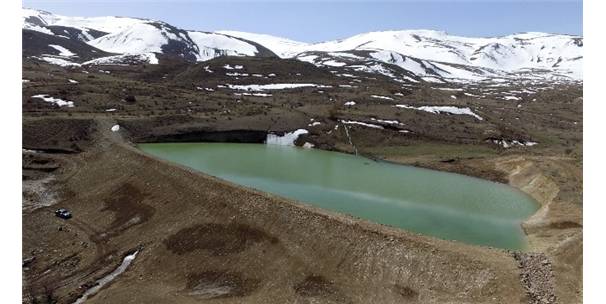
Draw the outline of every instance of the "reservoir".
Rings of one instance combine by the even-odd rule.
[[[537,211],[538,204],[526,194],[507,185],[462,175],[376,161],[357,156],[341,153],[287,146],[255,144],[217,143],[154,143],[138,145],[141,150],[156,157],[180,164],[234,183],[296,200],[300,202],[375,222],[443,239],[488,246],[511,249],[523,249],[526,244],[525,235],[521,228],[521,222]]]

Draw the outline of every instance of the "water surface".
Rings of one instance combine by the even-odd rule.
[[[444,239],[504,248],[519,249],[525,247],[525,236],[519,224],[537,210],[537,204],[533,199],[518,190],[506,185],[462,175],[374,161],[361,157],[340,153],[294,147],[256,144],[212,143],[158,143],[139,145],[140,149],[157,157],[171,161],[235,183],[300,201],[326,209],[348,214],[376,222]]]

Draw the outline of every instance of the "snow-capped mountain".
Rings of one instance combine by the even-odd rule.
[[[539,33],[524,33],[492,38],[474,38],[449,35],[444,32],[428,30],[405,30],[403,31],[388,31],[364,33],[345,39],[311,44],[307,44],[272,36],[230,31],[220,31],[235,37],[240,37],[261,43],[280,56],[286,58],[299,56],[303,52],[317,51],[334,52],[368,51],[371,57],[387,63],[394,63],[406,69],[412,68],[418,70],[418,61],[412,60],[406,62],[406,58],[414,58],[428,61],[446,71],[438,73],[445,78],[457,78],[472,79],[483,76],[494,76],[500,72],[515,73],[532,70],[550,71],[559,76],[582,80],[582,54],[583,38],[579,36]],[[476,72],[470,73],[471,69],[464,71],[451,71],[454,65],[474,67]],[[421,67],[421,75],[424,74],[425,67]]]
[[[398,81],[411,81],[458,82],[477,81],[495,78],[517,79],[521,77],[535,79],[582,80],[583,38],[579,36],[539,33],[523,33],[500,37],[478,38],[455,36],[440,31],[424,30],[385,31],[360,34],[345,39],[315,43],[306,43],[269,35],[232,31],[207,32],[183,30],[161,21],[124,17],[68,17],[31,9],[23,9],[24,55],[63,65],[78,65],[87,62],[119,62],[123,59],[131,63],[135,59],[155,64],[158,60],[156,54],[180,57],[189,61],[204,61],[220,56],[276,56],[309,62],[317,66],[381,74]]]
[[[104,52],[113,54],[136,55],[146,54],[145,58],[150,58],[155,62],[153,53],[176,56],[192,61],[201,61],[224,55],[243,56],[276,56],[272,53],[256,43],[218,33],[211,33],[196,31],[187,31],[173,26],[164,22],[145,19],[122,17],[72,17],[56,15],[47,12],[30,9],[23,9],[23,30],[34,31],[46,35],[54,36],[58,45],[64,44],[68,40],[78,40]]]

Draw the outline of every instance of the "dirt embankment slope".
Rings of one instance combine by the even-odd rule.
[[[540,209],[522,225],[529,239],[528,253],[541,255],[540,263],[548,266],[546,277],[536,279],[540,281],[552,281],[553,286],[549,287],[555,294],[558,303],[582,303],[582,270],[583,266],[582,251],[583,244],[582,197],[582,165],[578,158],[551,153],[544,155],[524,155],[516,154],[460,158],[453,162],[445,162],[436,156],[417,155],[398,157],[388,157],[388,159],[401,163],[466,174],[493,180],[506,182],[532,196],[540,205]],[[520,260],[520,267],[525,267],[524,262]],[[530,290],[537,286],[527,286]],[[533,269],[537,273],[543,270]]]

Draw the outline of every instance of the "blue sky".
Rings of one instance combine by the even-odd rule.
[[[187,0],[170,1],[166,0],[133,0],[129,1],[109,0],[96,1],[76,0],[24,0],[22,6],[46,10],[58,14],[74,16],[94,16],[115,15],[148,18],[162,20],[181,28],[210,31],[227,29],[270,34],[307,42],[315,42],[343,38],[363,32],[400,29],[429,29],[442,30],[452,34],[468,36],[496,36],[528,31],[536,31],[582,35],[582,1],[572,0],[541,1],[537,0],[515,1],[481,0],[469,1],[464,0],[396,1],[347,1],[343,0],[329,1],[312,0],[308,1],[267,1],[241,0],[237,1]]]

